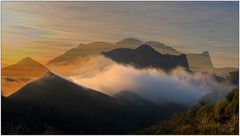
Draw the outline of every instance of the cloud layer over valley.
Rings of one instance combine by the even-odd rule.
[[[107,94],[112,95],[116,94],[121,91],[132,91],[146,99],[150,100],[159,104],[167,102],[188,105],[192,105],[196,103],[201,97],[210,92],[214,90],[220,91],[224,91],[228,90],[230,86],[218,83],[214,80],[212,76],[208,74],[196,73],[191,73],[187,72],[180,68],[177,68],[169,73],[166,73],[159,69],[150,68],[148,69],[137,69],[131,66],[118,64],[108,59],[101,56],[90,58],[90,60],[87,63],[72,74],[69,78],[76,83],[102,92]]]

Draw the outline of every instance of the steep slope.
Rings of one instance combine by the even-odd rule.
[[[159,123],[148,128],[139,131],[134,134],[143,134],[141,135],[149,134],[147,135],[152,134],[158,135],[163,134],[172,134],[176,135],[176,134],[180,135],[181,134],[194,135],[199,134],[228,135],[237,135],[239,132],[239,90],[237,89],[233,89],[225,98],[225,100],[221,102],[214,105],[205,104],[203,105],[198,105],[190,108],[183,112],[176,114],[172,116],[167,120],[162,121]]]
[[[45,124],[53,127],[58,130],[61,130],[68,134],[75,133],[96,133],[100,130],[97,129],[109,128],[106,130],[111,131],[109,124],[113,118],[108,114],[117,114],[119,106],[114,99],[106,95],[96,91],[79,86],[49,71],[45,76],[39,79],[28,84],[11,96],[6,98],[17,106],[14,107],[18,107],[15,112],[12,116],[16,114],[23,115],[18,117],[19,118],[11,121],[11,117],[5,117],[10,121],[17,126],[20,124],[29,127],[29,132],[23,130],[19,133],[27,134],[28,133],[32,134],[37,133],[43,133],[45,129]],[[113,130],[115,127],[113,124],[112,126]],[[31,121],[26,119],[31,118]],[[6,128],[8,123],[4,122],[7,124],[5,126]],[[103,122],[106,125],[102,125]],[[34,125],[32,124],[34,121]]]
[[[50,104],[55,107],[59,105],[61,109],[70,110],[76,110],[74,106],[75,103],[78,103],[80,107],[89,106],[84,104],[86,104],[97,103],[101,105],[107,105],[112,103],[115,101],[111,97],[103,94],[99,92],[79,86],[51,72],[47,72],[47,74],[41,78],[32,82],[28,84],[22,88],[17,92],[16,93],[9,96],[8,99],[13,100],[20,101],[24,102],[24,101],[28,102],[30,101],[35,104],[41,104],[45,105],[50,103]],[[78,99],[81,98],[83,99]]]
[[[45,76],[28,84],[18,91],[5,99],[3,99],[4,103],[8,102],[12,105],[6,104],[2,107],[4,121],[2,123],[2,129],[5,134],[49,134],[51,132],[55,134],[127,134],[155,123],[164,117],[166,117],[164,113],[156,112],[160,109],[152,109],[152,111],[144,110],[147,107],[135,108],[134,104],[125,103],[102,93],[75,84],[62,77],[51,72],[48,72]],[[157,115],[152,113],[159,113]]]
[[[8,96],[12,94],[18,90],[33,79],[38,78],[46,73],[48,70],[46,67],[34,60],[28,57],[23,59],[17,63],[10,66],[6,67],[2,69],[2,93],[4,96]]]
[[[109,52],[103,52],[103,55],[119,63],[128,64],[130,64],[138,68],[154,67],[163,69],[167,71],[168,71],[177,67],[180,66],[188,70],[188,65],[186,56],[183,54],[178,56],[172,55],[162,54],[156,51],[151,47],[148,45],[145,44],[140,46],[135,49],[131,49],[123,48],[115,49]]]

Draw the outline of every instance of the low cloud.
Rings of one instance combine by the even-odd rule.
[[[102,56],[98,56],[90,59],[87,63],[72,74],[69,78],[78,84],[100,91],[109,95],[113,95],[121,91],[132,91],[136,93],[144,98],[160,104],[167,102],[180,104],[187,105],[192,105],[196,103],[201,97],[208,93],[215,90],[220,91],[225,91],[229,89],[229,86],[219,83],[214,80],[211,75],[207,74],[197,73],[191,73],[187,72],[181,68],[177,68],[169,73],[166,73],[160,69],[155,69],[151,68],[147,69],[137,69],[131,66],[118,64],[109,59]]]

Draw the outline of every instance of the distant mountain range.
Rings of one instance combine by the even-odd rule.
[[[78,47],[70,49],[70,50],[59,56],[51,60],[46,64],[49,65],[69,65],[74,64],[74,62],[80,58],[84,57],[88,57],[92,55],[97,55],[101,54],[101,52],[105,51],[109,51],[113,49],[120,48],[129,48],[133,49],[145,43],[141,41],[137,39],[131,38],[127,38],[122,40],[112,44],[113,43],[101,42],[95,42],[87,44],[80,44]],[[162,43],[151,41],[147,42],[146,43],[147,44],[155,48],[155,49],[163,54],[167,54],[180,55],[181,53],[170,47],[165,45]]]
[[[187,54],[185,55],[173,48],[162,43],[158,42],[150,41],[145,43],[137,39],[131,38],[127,38],[113,44],[104,42],[96,42],[88,44],[81,44],[77,47],[65,52],[64,54],[57,57],[51,60],[47,64],[47,68],[43,65],[28,57],[23,59],[15,64],[9,66],[2,69],[2,73],[3,85],[2,91],[4,96],[8,96],[16,91],[28,82],[43,75],[50,69],[57,72],[65,75],[69,75],[71,74],[82,65],[84,65],[89,59],[92,56],[103,54],[114,60],[119,63],[128,64],[132,65],[138,68],[142,68],[153,67],[161,68],[165,70],[170,70],[178,66],[186,67],[185,68],[194,72],[208,72],[216,74],[217,76],[226,77],[229,72],[235,71],[238,69],[236,68],[227,67],[223,68],[215,68],[212,63],[211,58],[208,52],[206,51],[200,54]],[[140,45],[146,45],[144,47]]]
[[[162,119],[167,117],[174,112],[184,109],[181,105],[177,105],[167,104],[163,106],[155,104],[143,99],[135,94],[127,95],[127,93],[116,94],[113,98],[97,91],[80,86],[63,77],[49,71],[46,75],[37,80],[33,81],[25,86],[15,93],[7,97],[2,97],[2,122],[2,134],[71,134],[127,134],[150,125]]]
[[[153,133],[152,131],[159,130],[166,132],[165,135],[170,130],[178,130],[178,124],[182,125],[180,132],[192,130],[186,122],[194,114],[195,121],[199,121],[196,117],[194,111],[189,112],[191,116],[188,114],[183,113],[179,116],[173,116],[173,119],[166,120],[167,124],[163,123],[156,123],[167,118],[172,114],[186,109],[183,105],[168,102],[159,104],[144,98],[128,90],[124,90],[112,96],[107,95],[95,90],[73,83],[70,79],[51,71],[52,66],[61,67],[69,67],[70,71],[84,64],[84,61],[88,61],[88,57],[101,54],[120,64],[131,65],[137,68],[147,68],[151,67],[160,68],[168,71],[178,66],[184,67],[186,69],[192,71],[206,71],[223,73],[229,70],[237,70],[233,68],[226,68],[218,69],[213,67],[209,53],[206,51],[201,54],[183,54],[172,48],[161,43],[152,41],[144,43],[134,38],[128,38],[113,44],[101,42],[97,42],[89,44],[82,44],[77,47],[70,50],[48,62],[47,67],[28,57],[22,60],[17,63],[2,69],[3,88],[2,89],[2,107],[1,111],[2,115],[2,134],[130,134],[136,132],[143,134],[160,134],[160,132]],[[225,80],[231,80],[232,85],[238,83],[238,72],[234,72]],[[230,101],[228,104],[235,107],[236,102],[234,99],[234,106]],[[218,79],[223,81],[226,79],[215,76]],[[212,116],[214,112],[205,112]],[[201,120],[205,119],[209,116],[202,116]],[[156,124],[148,129],[143,129]],[[212,94],[206,97],[210,97],[216,94]],[[198,113],[202,111],[200,106]],[[233,120],[236,117],[234,112]],[[8,88],[14,86],[16,88]]]
[[[133,38],[127,38],[122,40],[115,43],[97,42],[95,42],[87,44],[80,44],[77,48],[73,48],[61,55],[49,61],[46,65],[53,69],[57,68],[55,66],[59,67],[62,66],[68,69],[68,70],[67,74],[71,73],[75,68],[82,64],[91,56],[98,55],[102,53],[103,52],[108,52],[114,49],[121,48],[125,48],[134,49],[144,44],[150,46],[162,54],[177,55],[179,55],[184,54],[171,47],[159,42],[153,41],[143,42],[137,39]],[[230,72],[235,71],[238,69],[236,68],[229,67],[221,68],[215,68],[212,63],[211,58],[207,50],[202,53],[198,54],[186,54],[188,65],[190,70],[195,71],[199,71],[210,72],[215,74],[219,76],[225,77]],[[60,72],[65,73],[60,70],[56,69],[56,71]]]
[[[187,60],[186,55],[182,54],[178,56],[174,55],[164,54],[159,53],[161,52],[156,51],[150,46],[146,44],[140,46],[135,49],[121,48],[115,49],[111,51],[107,52],[103,52],[103,55],[119,63],[126,64],[130,64],[138,68],[144,68],[151,67],[160,68],[164,70],[169,71],[179,66],[184,68],[187,70],[189,70],[188,64]]]

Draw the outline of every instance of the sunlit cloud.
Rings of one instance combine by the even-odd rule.
[[[96,56],[98,57],[93,57],[84,65],[75,71],[69,78],[74,82],[80,85],[100,91],[106,94],[113,95],[118,93],[122,91],[131,91],[138,94],[144,98],[158,103],[162,103],[166,102],[182,104],[188,105],[192,105],[196,104],[201,97],[213,91],[217,91],[218,93],[223,94],[227,92],[232,87],[228,83],[222,84],[216,82],[212,76],[208,74],[198,73],[191,74],[180,67],[175,69],[168,74],[163,71],[164,70],[151,68],[145,69],[137,69],[129,65],[124,65],[118,64],[109,59],[101,56]]]

